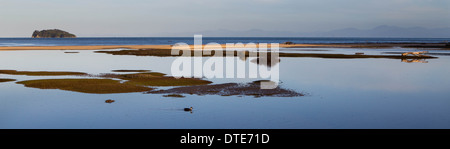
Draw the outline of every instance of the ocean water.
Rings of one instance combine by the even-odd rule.
[[[127,38],[63,38],[59,39],[45,38],[0,38],[0,47],[3,46],[55,46],[78,45],[170,45],[181,42],[189,44],[193,44],[195,38],[191,37],[135,37],[137,38],[129,37]],[[440,43],[450,41],[450,38],[328,38],[320,37],[314,38],[300,37],[294,38],[296,37],[203,37],[203,43],[208,43],[215,42],[220,44],[231,43],[282,43],[289,41],[296,43],[370,43]]]
[[[279,65],[281,87],[306,94],[300,97],[278,97],[228,96],[208,95],[200,96],[187,94],[185,98],[177,98],[163,97],[163,94],[126,93],[118,94],[91,94],[53,89],[29,88],[15,82],[25,80],[63,78],[77,78],[73,76],[29,76],[0,74],[0,78],[10,78],[18,81],[0,83],[0,128],[101,128],[105,129],[126,128],[142,128],[146,129],[173,128],[197,129],[208,128],[231,129],[251,129],[270,128],[277,129],[290,128],[294,129],[325,128],[339,129],[346,128],[354,129],[365,128],[423,128],[427,129],[450,128],[450,68],[450,56],[438,55],[438,59],[430,59],[423,63],[407,63],[397,59],[336,59],[314,58],[281,58]],[[119,69],[142,69],[171,74],[170,68],[175,57],[154,57],[150,56],[112,55],[86,50],[69,50],[77,53],[69,54],[59,50],[37,50],[35,51],[0,51],[0,70],[7,69],[25,71],[78,71],[92,74],[107,73]],[[369,49],[321,48],[293,49],[279,49],[286,52],[313,53],[338,53],[349,54],[362,51],[367,54],[381,54],[385,52],[402,52],[414,50],[401,48]],[[79,38],[75,43],[73,39],[1,39],[2,43],[6,40],[25,40],[20,42],[10,42],[8,43],[31,44],[24,41],[40,41],[32,44],[63,44],[72,45],[99,44],[98,40]],[[133,44],[140,43],[166,44],[169,40],[174,42],[194,40],[192,38],[159,38],[149,42],[150,38],[133,39]],[[216,79],[208,79],[216,84],[234,82],[244,83],[254,81],[259,79]],[[244,42],[265,42],[267,41],[249,38],[245,40],[233,39],[217,39],[213,38],[206,41],[230,42],[235,41]],[[103,44],[119,44],[128,43],[117,38],[108,38]],[[284,41],[292,38],[263,38],[272,41]],[[450,51],[430,50],[430,53],[450,53]],[[186,107],[194,107],[193,113],[182,111]],[[105,99],[114,99],[115,103],[105,103]],[[430,42],[437,42],[442,39],[425,39]],[[251,59],[247,59],[246,63],[251,64]],[[356,42],[352,40],[344,42]]]

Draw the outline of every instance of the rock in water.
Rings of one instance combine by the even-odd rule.
[[[76,35],[72,34],[68,32],[57,29],[52,29],[48,30],[44,30],[40,31],[37,30],[33,32],[32,37],[33,38],[76,38]]]

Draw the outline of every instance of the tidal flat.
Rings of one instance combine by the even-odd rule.
[[[17,75],[35,76],[59,76],[76,75],[87,75],[86,73],[80,72],[76,72],[58,71],[26,71],[8,70],[0,70],[0,74]]]
[[[45,76],[62,75],[78,75],[82,74],[89,77],[111,78],[120,79],[125,82],[124,83],[119,80],[105,79],[52,79],[30,80],[16,82],[17,84],[21,84],[27,87],[43,89],[56,89],[86,93],[106,94],[117,93],[125,93],[149,91],[153,89],[147,86],[180,86],[203,85],[212,83],[213,82],[195,78],[177,78],[166,76],[166,74],[155,72],[142,73],[124,74],[111,74],[89,75],[85,73],[73,72],[62,72],[38,71],[34,72],[28,71],[20,71],[10,70],[5,72],[19,72],[17,73],[7,73],[10,74],[20,74],[36,76],[40,76],[47,75]],[[134,72],[137,70],[121,70],[119,72]],[[12,79],[2,79],[2,81],[15,81]]]
[[[121,93],[127,93],[138,92],[149,91],[153,89],[151,88],[123,83],[117,80],[105,79],[45,79],[41,80],[35,80],[21,81],[16,84],[21,84],[27,87],[42,89],[58,89],[68,91],[72,91],[84,93],[104,94]]]
[[[228,56],[227,51],[223,51],[223,53],[219,55],[215,55],[215,51],[210,51],[211,54],[206,54],[202,51],[180,50],[181,52],[177,54],[172,54],[172,50],[168,49],[141,49],[137,50],[130,50],[108,51],[94,51],[98,53],[103,53],[115,55],[123,55],[146,56],[169,57],[190,56],[191,57],[198,56],[204,57],[221,56]],[[404,56],[400,54],[396,55],[387,55],[381,54],[377,55],[351,54],[345,54],[323,53],[293,53],[277,52],[279,57],[289,57],[322,58],[345,59],[352,59],[375,58],[399,59],[415,59],[419,58],[424,59],[433,59],[438,57],[429,56],[427,55],[415,56]],[[247,58],[250,57],[255,57],[259,56],[259,52],[245,51],[234,51],[229,56],[239,57],[238,56]],[[186,56],[183,52],[190,52]],[[270,54],[267,55],[270,56]]]
[[[14,79],[10,79],[0,78],[0,83],[5,82],[17,81]]]
[[[144,73],[122,74],[104,74],[99,76],[103,77],[116,78],[124,80],[127,80],[126,84],[140,85],[143,86],[186,86],[199,85],[203,85],[213,83],[210,81],[204,80],[196,78],[177,78],[170,76],[166,76],[166,74],[157,72],[146,72],[148,73]]]
[[[57,89],[84,93],[101,94],[129,93],[136,92],[144,92],[155,94],[172,93],[168,95],[164,95],[164,97],[185,97],[179,94],[211,95],[230,96],[234,95],[259,97],[264,96],[273,96],[286,97],[303,96],[302,94],[278,87],[274,89],[261,89],[258,81],[246,84],[239,83],[208,85],[214,82],[197,78],[178,78],[167,76],[163,73],[155,72],[150,72],[150,70],[111,70],[114,72],[142,72],[140,73],[122,74],[104,73],[106,74],[95,75],[77,72],[64,72],[65,75],[77,75],[82,74],[87,77],[106,78],[104,79],[51,79],[29,80],[16,82],[17,84],[21,84],[26,87],[42,89]],[[62,72],[40,71],[21,71],[16,74],[28,74],[26,75],[44,74],[48,75],[63,74]],[[153,92],[149,92],[156,87],[176,87],[178,86],[189,86],[182,88],[175,88],[167,90],[160,90]],[[16,81],[13,79],[3,79],[3,82],[12,81]],[[10,70],[7,72],[19,72],[14,70]],[[121,79],[119,80],[113,80],[108,78]]]
[[[112,72],[149,72],[152,70],[127,70],[121,69],[123,70],[112,70]]]

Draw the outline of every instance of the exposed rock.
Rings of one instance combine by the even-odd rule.
[[[111,103],[115,102],[115,100],[109,99],[104,102],[106,103]]]
[[[273,89],[261,89],[261,81],[256,81],[244,84],[236,83],[215,84],[213,85],[203,85],[191,86],[179,87],[163,90],[148,91],[147,93],[154,94],[168,94],[179,95],[183,94],[208,95],[233,96],[243,96],[266,97],[291,97],[304,96],[304,94],[292,90],[284,89],[279,86]]]

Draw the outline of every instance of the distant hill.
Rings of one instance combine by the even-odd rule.
[[[51,29],[49,30],[43,30],[41,31],[35,30],[32,35],[32,38],[76,38],[76,35],[72,34],[68,32],[57,29]]]
[[[223,29],[217,30],[212,30],[195,32],[175,33],[163,33],[159,36],[182,36],[186,37],[191,36],[195,34],[201,34],[206,37],[380,37],[403,38],[450,38],[450,28],[434,28],[412,27],[408,28],[393,26],[382,25],[371,29],[365,29],[347,28],[328,31],[305,32],[285,31],[270,31],[255,29],[240,31],[227,30]]]
[[[406,28],[393,26],[382,25],[371,29],[365,30],[353,28],[349,28],[329,31],[327,32],[323,32],[303,33],[308,36],[323,37],[391,37],[396,38],[400,37],[413,38],[450,38],[450,28],[437,28],[431,29],[420,27],[414,27]]]

